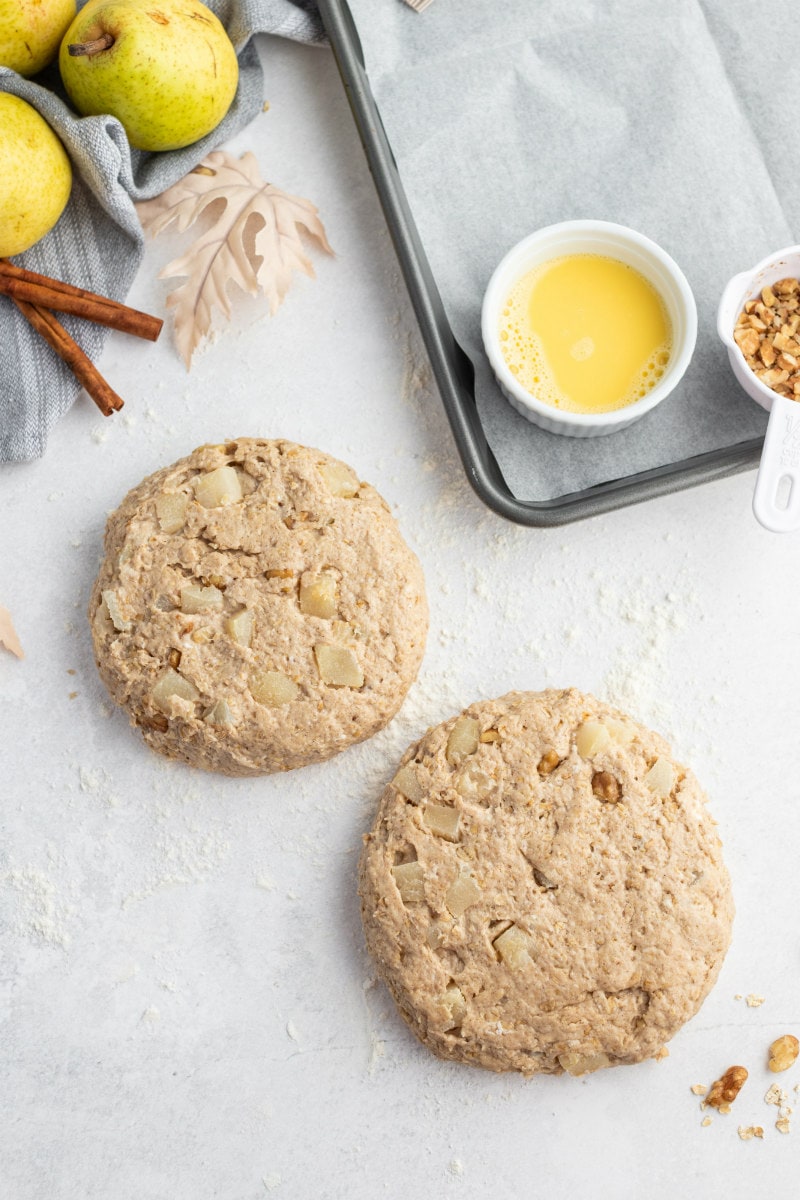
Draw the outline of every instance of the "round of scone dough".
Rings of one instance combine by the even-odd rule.
[[[436,1055],[500,1071],[579,1074],[653,1057],[697,1010],[714,983],[730,941],[733,905],[719,840],[703,794],[692,772],[675,762],[664,739],[612,708],[575,690],[548,690],[475,703],[462,714],[432,729],[406,753],[392,782],[385,789],[373,830],[367,835],[360,865],[360,891],[367,944],[407,1023]]]
[[[93,590],[89,611],[98,669],[114,700],[126,709],[152,749],[195,766],[232,775],[253,775],[290,769],[327,758],[383,728],[399,708],[423,657],[428,618],[422,570],[381,496],[346,465],[317,450],[286,442],[242,438],[222,445],[202,446],[184,459],[153,474],[128,494],[107,523],[104,561]]]

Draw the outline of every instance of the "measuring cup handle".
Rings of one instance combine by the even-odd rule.
[[[800,403],[776,393],[772,405],[753,498],[753,511],[758,521],[767,529],[774,532],[789,532],[800,529]]]

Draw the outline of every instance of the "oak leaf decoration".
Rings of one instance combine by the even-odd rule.
[[[20,659],[24,658],[24,653],[20,642],[15,630],[11,616],[8,610],[0,605],[0,645]]]
[[[250,151],[238,158],[224,151],[212,152],[189,174],[158,197],[136,205],[144,231],[155,236],[174,223],[182,233],[214,204],[212,225],[197,237],[186,253],[163,268],[158,278],[186,277],[186,281],[168,295],[166,304],[174,310],[174,327],[178,348],[188,369],[194,351],[209,332],[215,307],[230,320],[231,308],[227,289],[230,282],[254,296],[261,290],[268,299],[271,316],[277,311],[289,288],[294,270],[314,278],[314,269],[301,238],[303,231],[328,254],[333,254],[316,207],[307,200],[288,194],[261,178],[255,157]]]

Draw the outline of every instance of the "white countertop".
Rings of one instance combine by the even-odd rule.
[[[752,473],[553,532],[507,525],[483,507],[465,482],[330,53],[260,39],[270,106],[230,147],[254,150],[266,178],[318,204],[337,258],[314,253],[317,281],[300,277],[274,320],[262,300],[237,297],[234,317],[186,374],[167,333],[155,348],[112,334],[99,366],[126,401],[124,412],[104,422],[84,396],[54,432],[43,460],[0,470],[0,602],[12,610],[27,656],[23,663],[0,653],[0,724],[3,740],[0,822],[0,1194],[4,1200],[336,1200],[581,1196],[637,1198],[794,1196],[800,1156],[800,1109],[791,1134],[779,1134],[763,1097],[770,1083],[800,1084],[800,1067],[776,1078],[766,1070],[766,1048],[777,1035],[800,1031],[797,847],[800,843],[798,539],[764,533],[751,515]],[[661,1062],[607,1071],[584,1080],[498,1076],[434,1059],[407,1031],[365,955],[355,888],[356,858],[383,784],[407,742],[476,697],[570,683],[609,696],[664,732],[705,782],[724,842],[738,906],[734,942],[716,989]],[[99,560],[105,515],[140,478],[199,444],[245,434],[289,437],[346,458],[387,497],[427,573],[432,629],[420,679],[389,730],[327,763],[278,778],[229,781],[154,756],[107,700],[95,669],[84,610]],[[691,1084],[708,1083],[734,1062],[752,1073],[732,1112],[705,1127]],[[170,286],[155,275],[185,242],[165,235],[150,245],[129,302],[159,312]],[[737,1126],[762,1124],[765,1139],[742,1142]],[[764,996],[754,1008],[735,996]]]

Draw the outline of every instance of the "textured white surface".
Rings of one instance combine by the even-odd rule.
[[[767,535],[751,516],[752,474],[558,531],[522,530],[483,509],[463,479],[334,66],[327,53],[263,41],[269,109],[233,146],[255,151],[267,178],[318,203],[338,258],[317,257],[318,281],[300,279],[275,320],[250,298],[237,303],[235,321],[185,374],[167,335],[156,348],[112,336],[100,366],[128,403],[106,423],[81,401],[54,434],[45,460],[0,473],[0,601],[12,611],[28,658],[0,654],[0,726],[3,735],[0,824],[0,1194],[4,1200],[202,1200],[541,1197],[559,1194],[666,1200],[687,1193],[731,1197],[796,1193],[800,1129],[782,1136],[767,1105],[766,1047],[779,1033],[800,1033],[796,852],[800,831],[796,683],[800,669],[797,538]],[[697,1018],[673,1041],[669,1059],[579,1080],[497,1077],[434,1060],[407,1033],[364,955],[354,880],[359,843],[393,763],[411,737],[477,696],[565,683],[606,694],[667,734],[706,784],[723,834],[738,907],[734,943],[718,985]],[[211,777],[158,760],[106,701],[94,668],[84,610],[99,558],[105,514],[140,477],[201,443],[244,433],[291,437],[349,459],[391,502],[427,573],[433,625],[422,674],[399,718],[379,737],[318,768],[254,782]],[[709,1082],[734,1062],[752,1073],[731,1114],[705,1127],[690,1085]],[[169,286],[154,277],[179,244],[165,237],[151,246],[130,302],[159,310]],[[738,1125],[763,1124],[765,1140],[739,1141]],[[800,1082],[800,1068],[778,1079],[783,1087]],[[736,993],[764,995],[752,1009]]]

